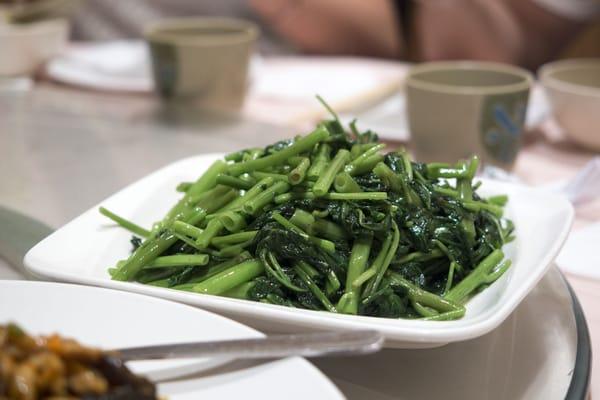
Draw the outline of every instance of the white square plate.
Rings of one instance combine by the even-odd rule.
[[[378,330],[386,336],[386,345],[391,347],[414,348],[432,347],[481,336],[498,326],[516,307],[541,278],[559,251],[568,234],[574,214],[571,204],[563,197],[539,190],[511,184],[485,180],[478,192],[483,195],[508,194],[507,216],[515,222],[517,239],[503,250],[514,263],[504,276],[468,302],[466,315],[460,320],[439,322],[342,315],[325,312],[299,309],[215,296],[191,293],[133,283],[111,280],[107,270],[119,260],[127,257],[131,249],[129,232],[115,226],[98,212],[98,206],[90,209],[39,243],[27,253],[24,263],[30,271],[45,278],[108,287],[151,295],[193,305],[222,314],[259,329],[279,332],[336,329],[369,328]],[[100,204],[143,226],[149,226],[162,217],[181,195],[174,190],[178,182],[194,180],[220,155],[203,155],[182,160],[165,167],[118,192]]]

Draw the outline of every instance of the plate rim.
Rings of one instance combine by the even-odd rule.
[[[564,399],[571,400],[586,400],[591,389],[590,385],[592,369],[592,348],[589,330],[585,314],[576,293],[562,271],[556,267],[571,297],[573,316],[575,320],[577,341],[575,365],[574,365],[570,384]]]

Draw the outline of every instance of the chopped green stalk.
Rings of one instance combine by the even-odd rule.
[[[360,287],[354,287],[353,283],[364,271],[367,265],[372,244],[373,235],[361,235],[354,241],[348,267],[344,294],[340,299],[337,306],[339,312],[356,315],[358,312],[358,304],[361,296]]]
[[[185,235],[176,232],[172,232],[176,238],[182,241],[191,247],[199,251],[203,251],[205,249],[200,248],[196,243],[196,242]]]
[[[118,225],[143,238],[148,238],[151,234],[151,232],[130,221],[127,220],[115,214],[103,207],[99,208],[100,213],[109,218],[118,224]]]
[[[468,165],[468,173],[471,180],[474,179],[478,169],[480,160],[478,156],[474,155],[471,159]]]
[[[230,190],[224,195],[218,198],[210,198],[205,201],[206,205],[202,204],[199,204],[200,207],[206,210],[206,214],[225,211],[231,208],[235,204],[240,202],[244,198],[238,196],[236,191],[232,189],[228,189]],[[199,222],[193,222],[194,226]],[[189,223],[193,223],[189,219],[188,220]]]
[[[252,244],[252,240],[224,247],[214,254],[217,258],[227,258],[236,256],[243,252],[245,248]]]
[[[390,264],[392,259],[395,255],[399,244],[400,236],[399,230],[396,223],[393,220],[392,224],[393,228],[393,235],[391,243],[388,249],[387,248],[387,253],[382,263],[378,266],[377,273],[374,280],[371,281],[366,289],[367,295],[371,295],[378,290],[380,283]]]
[[[241,161],[243,162],[252,160],[256,160],[264,155],[264,150],[259,148],[255,148],[251,149],[248,149],[243,156]]]
[[[218,211],[220,212],[207,215],[206,218],[207,221],[211,221],[216,218],[219,218],[224,212],[231,211],[241,211],[243,205],[253,199],[269,187],[273,182],[273,178],[265,178],[256,184],[242,196],[237,198]]]
[[[275,173],[265,172],[259,171],[255,171],[251,173],[251,176],[257,179],[271,178],[274,180],[279,181],[283,181],[287,182],[288,180],[288,175]]]
[[[442,163],[431,163],[427,164],[428,176],[432,178],[469,178],[470,172],[468,168],[465,164],[461,164],[457,167]]]
[[[290,157],[287,161],[287,164],[292,167],[296,167],[302,162],[305,157],[301,156],[292,156],[294,157]],[[309,161],[310,163],[310,160]]]
[[[245,261],[250,260],[253,258],[248,252],[243,252],[235,257],[218,264],[207,266],[200,270],[200,275],[197,275],[190,278],[188,282],[180,284],[173,286],[173,289],[190,291],[196,284],[204,281],[228,269]]]
[[[444,297],[446,299],[453,302],[460,303],[465,300],[468,296],[480,286],[485,283],[489,273],[498,265],[499,265],[504,257],[503,253],[500,249],[496,249],[478,264],[479,265],[467,276],[449,291]]]
[[[194,285],[190,290],[199,293],[215,295],[220,295],[238,286],[255,278],[264,272],[264,267],[261,261],[255,259],[251,259],[229,268],[201,282]]]
[[[198,203],[207,202],[205,201],[214,197],[220,196],[232,191],[232,188],[222,185],[216,185],[215,187],[204,192],[200,193],[190,196],[186,204],[187,207],[192,207]]]
[[[340,149],[330,164],[325,171],[323,175],[318,178],[313,188],[313,192],[317,197],[321,197],[327,194],[338,172],[340,172],[348,162],[350,158],[350,154],[348,150]]]
[[[354,159],[346,166],[346,170],[355,168],[358,164],[359,165],[364,162],[369,158],[374,155],[377,155],[379,151],[380,151],[385,148],[385,144],[375,144],[377,145],[371,147]]]
[[[224,207],[222,211],[228,211],[233,210],[237,211],[243,207],[243,205],[253,200],[259,195],[268,189],[275,181],[272,177],[265,177],[257,183],[242,196],[237,198],[225,207]]]
[[[402,178],[391,170],[387,165],[381,162],[374,167],[373,172],[381,179],[383,183],[393,191],[397,193],[404,193],[404,184]]]
[[[196,225],[207,218],[207,214],[211,212],[216,211],[227,205],[233,203],[238,196],[237,191],[228,187],[219,185],[213,189],[203,194],[198,201],[189,202],[195,206],[186,205],[175,218],[174,220],[170,221],[163,220],[154,224],[152,230],[153,234],[161,231],[165,229],[170,229],[172,225],[175,221],[184,221],[191,225]]]
[[[199,237],[203,230],[197,227],[182,221],[175,221],[172,226],[172,230],[177,233],[183,235],[191,237],[195,240]]]
[[[471,166],[477,164],[477,159],[473,159],[468,167],[466,167],[470,177],[464,178],[457,178],[457,190],[459,195],[459,199],[464,202],[467,201],[469,202],[473,200],[473,192],[471,184],[472,180],[472,174],[474,175],[476,169]],[[476,231],[475,228],[474,219],[471,214],[466,214],[461,220],[461,227],[465,233],[468,242],[471,247],[475,244]]]
[[[238,176],[238,178],[251,183],[253,187],[257,182],[257,180],[252,177],[249,173],[245,173]]]
[[[200,223],[206,218],[207,214],[207,210],[213,210],[207,204],[206,208],[199,207],[195,207],[187,216],[186,221],[189,225],[195,226]],[[224,200],[226,201],[228,197],[231,198],[235,197],[235,194],[233,192],[229,192],[231,196],[225,196]],[[216,202],[215,204],[221,204]]]
[[[313,215],[299,208],[295,210],[295,211],[289,221],[293,224],[297,226],[301,229],[306,232],[310,232],[314,223],[315,223],[315,219]]]
[[[145,284],[158,287],[162,287],[166,288],[170,287],[169,283],[169,279],[168,277],[172,275],[172,272],[165,270],[161,270],[161,272],[164,272],[164,278],[159,278],[161,279],[146,281],[148,280],[146,280],[142,282],[141,278],[139,281]]]
[[[422,206],[421,200],[417,194],[410,187],[403,177],[395,173],[386,165],[382,161],[374,167],[373,171],[384,183],[388,187],[395,192],[403,194],[410,203],[416,206]]]
[[[243,150],[235,152],[225,155],[224,158],[227,161],[240,162],[246,152],[246,150]]]
[[[245,172],[260,170],[263,170],[271,166],[280,164],[284,162],[290,157],[312,149],[316,144],[324,141],[329,138],[329,133],[325,127],[321,125],[314,131],[308,135],[299,139],[293,144],[273,154],[257,159],[239,163],[233,164],[227,168],[232,175],[239,175]]]
[[[428,261],[437,258],[443,257],[444,253],[438,249],[434,249],[428,253],[419,252],[415,252],[407,254],[396,260],[395,259],[395,264],[401,265],[413,261]]]
[[[197,246],[203,249],[207,248],[213,238],[219,234],[222,230],[224,226],[222,220],[219,218],[215,218],[208,222],[207,226],[203,231],[197,238],[195,242]]]
[[[204,219],[207,213],[220,208],[237,197],[237,192],[229,187],[219,185],[214,188],[207,191],[198,196],[189,199],[188,203],[181,211],[177,218],[167,224],[168,221],[163,220],[153,225],[153,233],[169,227],[175,220],[184,220],[194,226],[197,222],[190,222],[193,220]],[[205,215],[198,216],[199,213]],[[218,199],[216,202],[212,199]]]
[[[282,204],[288,202],[292,200],[313,199],[315,198],[314,193],[310,192],[289,192],[276,196],[273,200],[275,204]]]
[[[304,261],[300,261],[294,266],[294,270],[298,276],[306,285],[313,294],[322,304],[328,311],[338,313],[335,307],[330,301],[327,297],[310,277],[301,267],[300,269],[298,264],[304,263]]]
[[[224,296],[232,298],[243,299],[249,299],[249,294],[250,290],[257,284],[253,281],[249,281],[235,287],[221,294]]]
[[[275,279],[281,284],[292,291],[297,292],[305,292],[306,290],[293,284],[289,276],[285,272],[275,257],[271,252],[266,251],[262,251],[259,255],[262,262],[268,274]]]
[[[250,189],[253,185],[252,181],[245,180],[238,177],[231,176],[223,174],[219,174],[217,177],[217,183],[220,184],[231,187],[235,189],[246,190]]]
[[[439,314],[438,312],[433,309],[429,307],[423,306],[423,305],[412,298],[411,299],[411,304],[413,307],[422,317],[429,318],[433,317]]]
[[[297,199],[296,195],[290,192],[276,196],[273,200],[273,202],[278,205],[289,202],[290,201],[294,199]],[[299,194],[304,196],[304,193]]]
[[[355,291],[356,290],[360,289],[362,285],[372,278],[376,273],[376,269],[370,268],[366,270],[360,275],[352,282],[352,287]]]
[[[406,174],[408,181],[411,182],[413,181],[413,170],[410,157],[404,148],[398,151],[398,152],[402,158],[404,170]]]
[[[378,145],[376,144],[378,143],[367,143],[365,144],[354,144],[351,148],[351,156],[352,160],[356,159],[356,158],[370,149]]]
[[[354,201],[363,200],[379,201],[387,199],[387,193],[383,192],[373,192],[351,193],[340,193],[330,192],[321,197],[324,199],[329,200],[350,200]],[[317,198],[313,192],[290,192],[275,197],[273,201],[276,204],[282,204],[292,200],[297,200],[306,199],[311,200]]]
[[[288,191],[290,187],[288,183],[282,181],[278,181],[270,187],[243,205],[243,211],[251,215],[255,215],[264,208],[264,207],[273,202],[274,196],[284,193]]]
[[[309,235],[301,229],[286,219],[277,212],[272,213],[272,218],[283,226],[293,231],[303,237],[303,238],[316,244],[324,250],[331,253],[335,251],[335,244],[328,240],[319,238]]]
[[[288,178],[288,182],[292,185],[297,185],[301,183],[304,179],[307,171],[310,166],[310,160],[304,156],[294,169],[289,173]]]
[[[463,205],[466,209],[474,212],[478,212],[483,210],[491,213],[499,218],[503,216],[503,211],[502,207],[493,204],[480,202],[481,201],[463,201]]]
[[[225,155],[224,158],[227,161],[239,162],[245,159],[254,159],[260,157],[264,152],[262,148],[249,148],[251,149],[246,149]]]
[[[492,196],[488,198],[487,199],[488,203],[501,207],[505,207],[508,202],[508,196],[504,195],[495,195],[497,196]]]
[[[443,296],[447,294],[451,288],[453,284],[454,274],[454,272],[456,268],[457,262],[455,261],[451,261],[445,287],[444,291],[442,295]]]
[[[376,165],[384,160],[384,156],[380,154],[373,154],[365,159],[359,163],[355,165],[350,165],[350,164],[345,167],[345,172],[349,173],[352,176],[356,176],[372,171],[375,166]]]
[[[365,298],[370,294],[373,283],[372,278],[376,276],[381,267],[384,263],[388,254],[391,245],[394,238],[393,235],[387,235],[381,247],[377,256],[369,268],[365,271],[353,282],[353,286],[357,288],[367,281],[369,281],[361,296]]]
[[[168,267],[191,266],[199,266],[206,265],[209,260],[209,256],[205,254],[176,254],[178,255],[166,256],[158,257],[144,268],[163,268]]]
[[[313,216],[314,223],[309,229],[305,229],[308,233],[334,241],[343,240],[347,240],[348,236],[344,230],[340,226],[333,222],[328,220],[319,218],[315,220]],[[312,215],[307,213],[308,215]]]
[[[361,193],[328,193],[322,197],[331,200],[374,200],[372,201],[386,200],[388,197],[386,192],[363,192]]]
[[[132,280],[143,267],[152,261],[175,243],[179,238],[166,230],[158,231],[153,237],[147,238],[118,269],[112,276],[113,279],[126,281]],[[212,212],[217,210],[229,202],[235,195],[234,190],[230,190],[217,199],[209,199],[212,201],[199,204],[199,208],[192,208],[186,207],[179,217],[183,220],[197,224],[203,219],[207,212]]]
[[[238,232],[245,228],[247,224],[244,216],[237,212],[231,211],[227,211],[222,214],[220,218],[223,225],[229,232],[234,233]]]
[[[487,275],[484,281],[485,284],[490,284],[494,282],[498,279],[508,270],[511,265],[511,261],[509,260],[504,260],[503,262],[499,264],[500,265]]]
[[[211,245],[218,247],[225,247],[230,245],[237,244],[251,240],[253,240],[256,235],[259,231],[245,231],[224,236],[220,236],[214,237],[211,241]]]
[[[460,197],[460,193],[456,190],[448,188],[442,187],[435,187],[434,190],[436,193],[457,199],[461,198]]]
[[[452,311],[463,308],[461,305],[448,299],[440,297],[435,294],[421,289],[417,290],[413,289],[411,292],[411,297],[416,301],[425,306],[431,307],[439,312],[445,312]]]
[[[319,102],[330,114],[339,125],[341,125],[339,118],[337,114],[331,107],[320,95],[316,95],[316,97]]]
[[[144,266],[150,263],[177,241],[177,237],[166,231],[159,234],[154,238],[149,239],[143,242],[141,246],[136,249],[126,262],[115,271],[112,277],[115,280],[127,281],[132,279]]]
[[[337,276],[334,271],[331,269],[327,272],[326,277],[327,280],[326,285],[326,293],[329,297],[330,296],[337,292],[338,290],[341,286],[341,284]]]
[[[316,154],[307,173],[307,178],[311,180],[316,180],[324,173],[327,166],[329,164],[330,158],[331,147],[325,143],[319,144],[319,146]]]
[[[460,309],[465,309],[459,303],[445,297],[440,297],[433,293],[424,290],[409,281],[397,272],[388,272],[387,275],[390,278],[393,285],[401,286],[409,291],[410,298],[424,306],[432,308],[441,313],[443,312],[454,311]]]
[[[421,320],[428,321],[443,321],[454,320],[462,318],[465,314],[466,310],[464,307],[458,309],[442,313],[429,317],[421,318]]]
[[[188,191],[189,189],[193,184],[192,182],[180,182],[176,187],[176,191],[179,192],[184,193]]]
[[[364,192],[361,188],[352,177],[351,175],[346,172],[342,171],[343,172],[338,173],[334,181],[334,187],[337,192],[344,193],[353,193]]]
[[[309,263],[303,262],[305,263],[298,264],[298,267],[303,269],[308,275],[311,279],[315,279],[317,277],[321,275],[315,268],[308,264]]]
[[[181,215],[185,213],[185,209],[192,207],[196,204],[190,204],[190,200],[205,192],[215,187],[217,183],[216,182],[217,177],[220,173],[224,172],[227,167],[226,163],[220,160],[218,160],[213,163],[201,177],[189,187],[182,199],[168,212],[162,222],[164,226],[169,226],[174,220],[182,220]]]

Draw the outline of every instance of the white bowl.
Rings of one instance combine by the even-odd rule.
[[[67,41],[69,29],[68,20],[57,19],[18,25],[0,24],[0,77],[30,75],[46,61],[59,53],[64,47]]]
[[[596,151],[600,151],[600,59],[574,59],[554,62],[544,65],[539,72],[540,80],[548,95],[555,117],[566,133],[573,141],[583,146]]]
[[[109,287],[152,295],[194,305],[222,314],[259,329],[271,331],[296,331],[363,328],[376,329],[384,334],[389,347],[415,348],[434,347],[483,335],[498,326],[516,307],[541,278],[560,249],[569,231],[573,216],[572,206],[565,198],[542,191],[512,184],[484,180],[480,191],[483,195],[506,194],[510,197],[506,214],[515,221],[517,240],[505,248],[506,255],[513,260],[513,265],[504,276],[468,302],[466,315],[461,320],[440,322],[342,315],[327,312],[299,309],[216,296],[191,293],[134,283],[111,280],[106,269],[130,254],[129,232],[114,226],[94,207],[61,228],[31,249],[25,256],[24,263],[30,272],[46,278]],[[179,182],[194,180],[216,159],[223,155],[203,155],[182,160],[165,167],[118,192],[100,204],[144,226],[150,226],[154,221],[159,220],[181,196],[174,189]]]

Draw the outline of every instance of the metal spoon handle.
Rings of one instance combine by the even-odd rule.
[[[367,354],[380,350],[384,340],[382,335],[376,331],[364,330],[355,330],[356,331],[277,335],[268,336],[264,338],[201,342],[180,343],[120,349],[116,350],[124,360],[143,360],[177,358],[215,357],[220,356],[241,359],[272,358],[291,356],[298,356],[311,357],[331,355]]]

